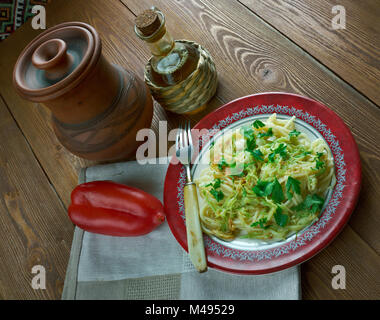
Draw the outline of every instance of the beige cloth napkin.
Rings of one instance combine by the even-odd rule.
[[[228,274],[214,269],[209,269],[206,273],[200,274],[194,269],[187,254],[177,242],[166,222],[149,234],[141,237],[125,238],[105,236],[86,232],[76,227],[75,231],[69,263],[66,276],[62,299],[66,300],[97,299],[118,299],[203,300],[287,299],[292,300],[301,299],[299,267],[294,267],[277,273],[257,276],[244,276]],[[79,183],[88,182],[96,180],[111,180],[139,188],[154,195],[162,201],[163,197],[163,186],[168,165],[156,164],[139,165],[136,161],[122,163],[98,166],[83,169],[80,175]]]

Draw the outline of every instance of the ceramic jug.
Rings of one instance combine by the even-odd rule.
[[[136,142],[136,134],[141,129],[150,127],[153,115],[153,104],[151,95],[144,82],[138,78],[131,72],[125,70],[120,66],[110,63],[102,54],[102,45],[100,37],[96,30],[90,25],[79,22],[68,22],[56,26],[45,31],[32,41],[23,51],[20,55],[14,69],[13,79],[16,90],[25,99],[42,104],[51,110],[52,116],[52,126],[57,137],[64,147],[77,156],[88,159],[105,161],[132,158],[141,142]]]

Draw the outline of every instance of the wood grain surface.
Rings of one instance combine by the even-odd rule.
[[[265,22],[258,12],[235,0],[179,0],[152,1],[144,0],[54,0],[47,8],[47,27],[66,21],[82,21],[92,24],[99,32],[103,42],[103,53],[111,61],[119,64],[142,77],[144,65],[151,54],[143,43],[135,35],[133,29],[135,15],[154,4],[164,11],[169,29],[174,37],[194,40],[205,46],[213,56],[218,70],[220,82],[216,97],[209,104],[208,108],[199,115],[183,117],[168,113],[156,104],[152,127],[157,133],[159,121],[168,121],[168,130],[175,128],[182,119],[186,118],[195,123],[206,114],[230,100],[253,93],[268,91],[294,92],[319,100],[335,111],[351,129],[359,146],[363,168],[363,187],[358,205],[347,227],[329,247],[302,266],[302,286],[304,299],[367,299],[380,298],[379,270],[380,266],[380,213],[380,153],[379,140],[380,110],[372,101],[376,100],[371,94],[360,89],[352,79],[339,73],[320,57],[288,35]],[[24,175],[17,175],[9,171],[3,176],[13,176],[14,181],[23,187],[18,206],[15,212],[30,211],[33,218],[29,223],[29,227],[38,231],[34,245],[37,251],[45,253],[53,271],[48,278],[50,288],[55,288],[56,279],[62,280],[69,256],[69,247],[62,248],[62,243],[52,241],[52,235],[60,234],[66,245],[71,237],[72,225],[65,214],[71,191],[77,183],[77,175],[80,168],[94,164],[71,155],[57,141],[50,126],[50,113],[42,106],[24,101],[14,91],[11,80],[12,69],[18,55],[27,43],[39,33],[27,23],[0,45],[0,93],[3,97],[2,113],[9,115],[6,123],[0,117],[0,146],[6,157],[13,159],[15,152],[19,153],[26,148],[20,161],[14,160],[14,169],[24,166]],[[1,258],[4,262],[0,268],[9,276],[0,278],[0,298],[41,298],[60,299],[59,289],[51,289],[48,294],[30,290],[30,274],[26,267],[27,257],[21,255],[15,256],[12,252],[24,252],[28,247],[16,230],[26,225],[20,217],[12,221],[2,214],[6,207],[16,208],[12,197],[6,195],[8,191],[0,188],[0,205],[2,228],[11,234],[15,244],[2,241],[0,245]],[[338,264],[345,266],[347,273],[347,290],[333,290],[331,286],[332,267]],[[13,127],[22,143],[4,142],[9,127]],[[44,216],[50,216],[58,210],[55,221],[40,223]],[[45,186],[28,194],[28,189],[39,182]],[[346,61],[352,61],[351,53],[343,59],[341,67],[347,69]],[[363,68],[371,68],[371,63],[363,60]],[[282,1],[273,1],[275,6],[282,8]],[[18,265],[17,272],[12,269],[14,264]],[[17,277],[18,287],[12,284]],[[312,35],[304,34],[306,39]]]
[[[73,226],[67,217],[66,210],[49,181],[29,146],[25,138],[13,119],[1,97],[0,98],[0,237],[0,299],[53,299],[59,297],[63,287],[68,256],[72,240]],[[32,269],[34,265],[43,265],[46,269],[46,290],[34,290],[31,285],[33,276]]]
[[[365,95],[380,107],[380,62],[379,58],[380,46],[380,6],[378,0],[364,0],[360,1],[344,0],[327,0],[323,1],[305,0],[239,0],[253,12],[309,53],[347,82]],[[346,28],[336,30],[332,29],[332,20],[336,14],[332,13],[332,8],[337,5],[344,6],[346,14]]]

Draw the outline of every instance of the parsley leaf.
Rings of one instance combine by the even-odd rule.
[[[255,149],[257,145],[256,146],[256,142],[254,138],[252,139],[248,139],[246,140],[247,144],[247,146],[245,150],[251,152]]]
[[[225,169],[223,168],[229,165],[228,164],[224,158],[223,158],[219,161],[218,166],[219,170],[223,171],[221,170]]]
[[[302,158],[306,157],[306,156],[311,154],[313,152],[307,151],[305,151],[300,154],[296,156],[293,157],[297,158]]]
[[[243,133],[244,137],[249,139],[250,138],[254,137],[254,130],[249,126],[245,126],[241,128],[241,130]]]
[[[324,161],[320,161],[318,160],[316,161],[316,165],[315,169],[318,170],[324,167],[325,164]]]
[[[287,224],[288,220],[288,216],[287,215],[282,213],[282,211],[283,211],[281,207],[277,207],[276,211],[274,215],[275,220],[277,224],[281,227],[283,227]]]
[[[325,164],[325,162],[321,160],[321,158],[323,155],[323,153],[318,152],[316,158],[314,159],[316,162],[316,164],[315,168],[311,168],[314,170],[319,170],[323,168],[324,168]]]
[[[313,195],[309,194],[302,203],[292,208],[293,210],[297,211],[301,211],[305,210],[310,211],[313,213],[317,213],[316,212],[321,210],[324,204],[324,202],[325,200],[316,194]]]
[[[222,170],[226,167],[228,167],[232,168],[236,167],[236,162],[229,163],[223,158],[222,158],[217,165],[218,165],[219,170],[223,171]]]
[[[257,120],[253,123],[253,127],[257,129],[258,129],[265,126],[265,124],[259,120]]]
[[[272,128],[269,128],[266,133],[262,133],[258,134],[258,138],[270,137],[273,136],[273,132]]]
[[[274,151],[275,154],[279,154],[283,159],[286,159],[287,158],[287,154],[286,150],[287,146],[286,144],[281,143]]]
[[[222,179],[219,178],[215,179],[215,184],[214,182],[213,188],[216,189],[220,187],[221,185],[221,180]]]
[[[271,226],[269,225],[265,225],[267,222],[267,217],[266,219],[265,217],[261,219],[256,222],[253,223],[249,226],[253,227],[260,226],[260,228],[265,229],[267,229]]]
[[[305,200],[305,206],[310,209],[312,213],[316,213],[318,211],[322,209],[324,203],[324,199],[319,196],[316,194],[312,195],[308,195]]]
[[[205,186],[206,187],[207,187],[211,186],[215,189],[219,188],[221,185],[221,180],[220,178],[216,178],[214,183],[210,183]]]
[[[253,151],[250,151],[250,152],[255,159],[260,161],[264,161],[263,157],[263,153],[258,149],[257,149]]]
[[[257,196],[262,196],[260,197],[268,196],[271,192],[271,190],[266,190],[268,186],[272,185],[271,184],[271,182],[267,181],[263,181],[259,180],[255,187],[254,186],[253,190]]]
[[[253,131],[250,127],[250,129],[246,129],[244,132],[244,135],[246,139],[246,149],[244,150],[251,152],[255,149],[257,145],[256,146],[255,134],[254,136]]]
[[[269,153],[268,160],[271,164],[272,163],[276,160],[275,159],[276,154],[275,153],[271,153],[270,155]]]
[[[275,203],[280,203],[284,200],[284,196],[283,191],[281,185],[277,179],[278,178],[276,178],[273,183],[273,187],[271,196]]]
[[[294,130],[289,133],[289,137],[297,137],[302,133],[296,130]]]
[[[214,197],[217,201],[218,202],[222,200],[223,200],[224,196],[223,192],[220,190],[211,189],[210,192]]]
[[[301,194],[300,185],[300,181],[289,176],[286,185],[286,191],[287,197],[289,200],[292,199],[293,195],[290,191],[293,190],[293,193],[300,194]]]
[[[269,154],[268,158],[268,162],[272,163],[275,162],[276,155],[278,154],[280,155],[282,159],[286,160],[288,157],[288,155],[286,151],[287,145],[283,143],[282,143],[270,154]]]
[[[284,196],[283,191],[281,185],[277,179],[276,177],[275,180],[271,182],[267,181],[263,181],[259,180],[257,184],[253,189],[256,195],[263,197],[272,195],[271,196],[274,202],[279,203],[283,201],[284,200]]]

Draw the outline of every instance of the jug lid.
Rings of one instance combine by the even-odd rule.
[[[14,86],[20,95],[25,98],[32,101],[40,102],[54,99],[66,93],[76,86],[89,74],[100,58],[101,52],[101,40],[96,30],[91,26],[85,23],[79,22],[69,22],[60,24],[45,31],[29,43],[20,55],[14,68],[13,77]]]

